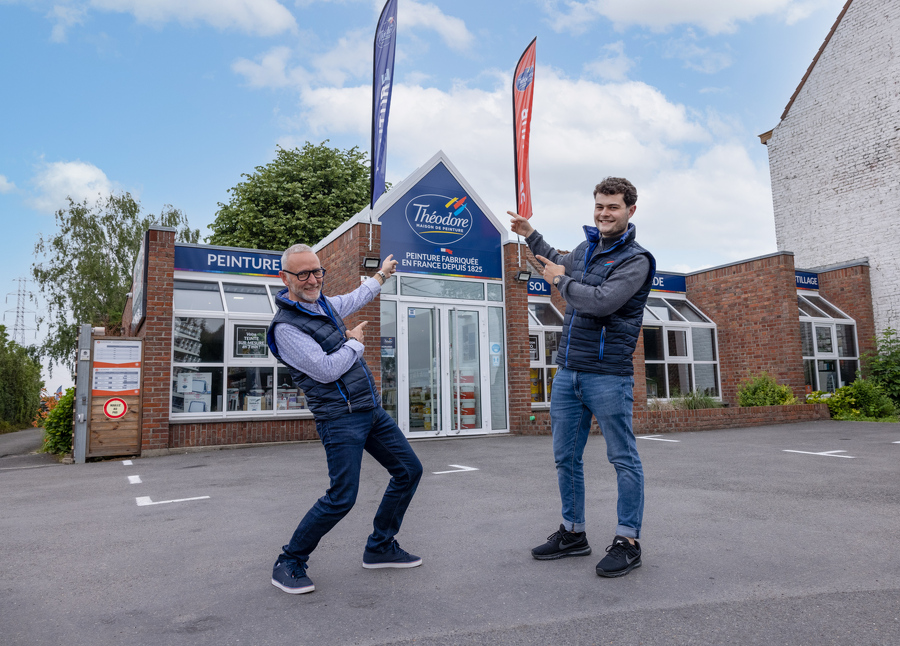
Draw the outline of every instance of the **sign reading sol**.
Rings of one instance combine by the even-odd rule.
[[[112,419],[120,419],[127,413],[127,404],[122,398],[112,398],[105,403],[103,409],[105,415]]]

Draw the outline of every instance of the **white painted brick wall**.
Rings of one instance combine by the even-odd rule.
[[[783,121],[774,130],[767,144],[770,166],[778,250],[794,251],[797,268],[809,268],[869,257],[876,330],[880,333],[887,326],[900,328],[900,48],[900,0],[854,0]]]

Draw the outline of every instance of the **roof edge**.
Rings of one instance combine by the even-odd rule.
[[[847,0],[843,8],[834,23],[807,70],[786,106],[781,116],[781,120],[784,120],[793,104],[829,42],[842,20],[853,0]]]

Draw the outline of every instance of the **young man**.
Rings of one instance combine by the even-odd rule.
[[[537,259],[544,265],[543,278],[557,288],[567,305],[557,360],[559,366],[553,384],[550,409],[553,446],[562,506],[562,525],[545,543],[531,550],[535,559],[546,560],[592,554],[585,533],[585,499],[583,454],[594,415],[606,440],[608,460],[616,468],[618,491],[618,522],[612,544],[595,570],[602,577],[620,577],[641,565],[640,533],[643,510],[643,472],[632,429],[633,405],[633,354],[641,328],[644,308],[656,269],[653,256],[635,242],[636,229],[630,220],[636,210],[637,190],[627,179],[608,177],[595,187],[594,226],[584,226],[586,240],[565,256],[550,246],[527,220],[510,211],[512,232],[522,235]]]
[[[421,565],[422,559],[403,550],[394,539],[422,475],[422,465],[393,419],[382,409],[374,381],[363,357],[363,322],[351,330],[346,329],[343,318],[357,311],[379,294],[382,285],[396,269],[397,261],[388,256],[377,273],[350,294],[328,298],[321,293],[326,271],[310,247],[299,244],[286,249],[282,257],[281,279],[286,286],[275,299],[279,310],[268,330],[267,342],[274,356],[288,367],[295,385],[305,393],[327,456],[330,487],[305,515],[273,567],[272,584],[291,595],[312,592],[315,588],[306,571],[309,557],[320,541],[353,507],[357,495],[363,449],[368,452],[392,475],[373,523],[375,529],[369,537],[363,553],[363,568],[409,568]]]

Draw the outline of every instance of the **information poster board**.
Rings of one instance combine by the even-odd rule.
[[[91,350],[91,408],[86,457],[133,455],[140,454],[141,420],[141,390],[143,343],[142,339],[115,337],[94,337]]]

